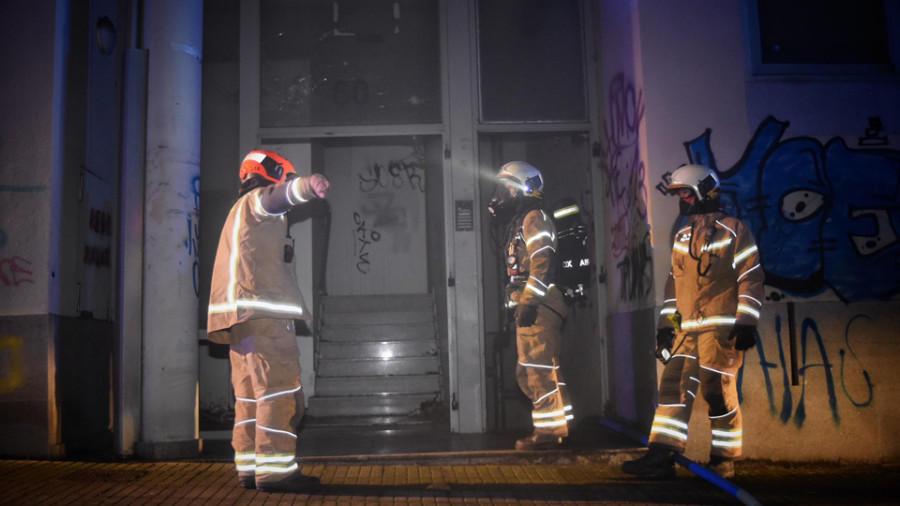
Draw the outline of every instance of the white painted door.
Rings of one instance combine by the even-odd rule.
[[[385,139],[349,139],[322,141],[313,158],[322,161],[322,168],[332,184],[328,198],[331,215],[326,271],[326,285],[329,295],[361,295],[427,293],[427,260],[425,206],[425,178],[424,151],[413,137],[392,137]]]

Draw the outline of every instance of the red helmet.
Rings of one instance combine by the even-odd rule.
[[[276,183],[280,183],[285,181],[288,174],[296,174],[296,171],[292,163],[273,151],[255,150],[247,154],[242,163],[240,169],[239,177],[242,182],[253,174],[257,174],[269,181]]]

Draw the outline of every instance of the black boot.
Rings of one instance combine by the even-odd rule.
[[[239,483],[242,488],[249,489],[256,489],[255,479],[255,475],[244,475],[239,477]]]
[[[515,449],[524,451],[554,449],[560,446],[564,438],[549,433],[533,432],[530,436],[517,440],[515,444]]]
[[[717,456],[712,456],[711,454],[709,462],[705,465],[706,469],[716,474],[722,478],[734,478],[734,464],[733,459]]]
[[[321,484],[319,478],[303,474],[298,470],[287,478],[274,482],[260,482],[256,484],[260,492],[292,493],[311,493],[321,489]]]
[[[648,452],[638,459],[627,461],[622,464],[621,469],[624,473],[645,477],[651,477],[666,478],[675,476],[674,453],[671,451],[658,446],[650,446]]]

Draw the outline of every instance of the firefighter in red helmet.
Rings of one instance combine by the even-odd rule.
[[[699,392],[708,403],[711,428],[711,448],[708,469],[725,478],[734,476],[733,460],[742,454],[742,414],[738,403],[737,374],[743,362],[744,351],[755,345],[757,325],[762,305],[764,276],[756,243],[749,229],[738,219],[724,214],[719,208],[720,179],[712,169],[698,165],[685,165],[673,172],[668,188],[671,193],[680,197],[680,210],[685,222],[674,236],[671,267],[657,329],[657,357],[665,363],[659,386],[659,400],[650,432],[648,452],[640,458],[623,463],[622,470],[626,473],[643,476],[665,477],[675,475],[673,453],[684,453],[693,400]]]
[[[505,227],[505,250],[507,308],[513,311],[516,329],[517,359],[516,375],[520,389],[532,401],[532,415],[533,433],[515,442],[516,450],[548,449],[558,446],[568,435],[568,422],[574,417],[559,363],[561,347],[561,329],[567,312],[562,293],[556,284],[557,246],[556,228],[552,219],[542,208],[543,177],[539,170],[527,163],[515,161],[503,165],[497,175],[498,181],[496,196],[489,202],[489,210],[497,221]]]
[[[326,196],[330,183],[321,173],[299,178],[292,163],[275,152],[256,150],[246,155],[240,167],[240,196],[229,212],[220,237],[212,278],[207,329],[210,341],[229,345],[233,387],[236,399],[232,441],[240,486],[268,492],[308,492],[320,487],[318,478],[302,474],[296,461],[297,434],[296,428],[304,413],[304,398],[300,383],[299,349],[296,341],[295,320],[309,320],[311,316],[300,291],[293,260],[293,241],[288,232],[286,213],[296,206]]]

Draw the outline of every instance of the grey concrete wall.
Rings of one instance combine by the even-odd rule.
[[[0,101],[3,119],[0,123],[0,315],[40,314],[48,312],[49,287],[54,274],[49,269],[51,194],[51,176],[55,158],[61,146],[54,146],[54,79],[58,74],[55,64],[55,8],[49,1],[30,5],[5,1],[0,8],[0,60],[7,78],[0,80]]]
[[[55,145],[54,78],[59,78],[55,64],[56,43],[55,5],[49,1],[30,5],[5,1],[0,6],[0,62],[8,78],[0,79],[0,110],[4,111],[0,123],[0,453],[7,455],[52,455],[61,452],[56,416],[53,359],[53,328],[48,317],[50,288],[56,273],[50,269],[52,167],[61,147]]]

